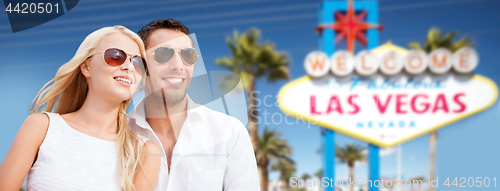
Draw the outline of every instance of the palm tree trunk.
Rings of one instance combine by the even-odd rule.
[[[350,180],[351,182],[354,178],[354,165],[349,165],[349,172]],[[350,185],[349,188],[350,186],[350,191],[353,191],[353,187]],[[350,184],[350,182],[348,183]]]
[[[280,176],[280,181],[282,182],[281,189],[282,191],[286,191],[290,190],[288,188],[289,185],[287,179],[286,180],[285,176]]]
[[[268,167],[268,161],[261,161],[261,162],[256,165],[258,165],[260,181],[261,183],[261,191],[267,191],[268,189],[268,170],[267,165]]]
[[[437,135],[438,137],[437,131],[433,131],[430,135],[429,139],[430,153],[430,165],[429,163],[430,169],[430,180],[428,181],[431,181],[435,179],[435,164],[437,145]],[[429,185],[429,191],[433,191],[435,190],[434,187],[433,187]]]
[[[252,142],[253,148],[255,154],[258,147],[258,127],[257,120],[258,112],[256,104],[256,98],[252,97],[255,90],[255,81],[251,81],[249,86],[249,90],[247,93],[247,98],[249,101],[248,106],[249,114],[248,112],[249,125],[248,123],[250,137]]]

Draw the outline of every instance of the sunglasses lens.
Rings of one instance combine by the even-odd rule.
[[[160,47],[155,50],[154,57],[157,63],[162,64],[166,63],[174,56],[175,52],[176,51],[172,48],[166,47]]]
[[[111,66],[119,66],[125,62],[127,58],[127,56],[125,52],[121,50],[112,48],[108,49],[107,49],[104,54],[104,59],[107,64]]]
[[[196,49],[192,48],[185,48],[180,51],[182,57],[186,63],[190,65],[194,65],[196,62],[198,58],[198,55]]]
[[[146,64],[145,60],[141,57],[136,55],[137,56],[133,56],[131,60],[134,65],[134,67],[138,74],[142,75],[143,73],[144,75],[145,69],[145,64]]]

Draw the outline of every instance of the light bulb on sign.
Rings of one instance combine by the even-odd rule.
[[[418,74],[423,72],[428,66],[428,60],[427,56],[425,52],[421,50],[411,50],[408,54],[404,59],[403,64],[406,72],[410,74]]]
[[[331,66],[330,60],[327,55],[323,52],[319,51],[313,51],[307,55],[305,60],[304,63],[304,67],[306,71],[310,76],[315,77],[321,77],[327,74],[330,69],[330,64]]]
[[[431,52],[429,56],[429,69],[434,73],[438,74],[442,74],[448,71],[452,67],[452,63],[451,52],[448,50],[443,48],[439,48]]]
[[[354,59],[351,53],[347,51],[338,51],[332,55],[331,61],[332,65],[331,69],[333,73],[334,74],[340,76],[346,76],[351,73],[354,69]]]
[[[356,55],[355,60],[355,68],[356,72],[362,75],[367,76],[371,75],[377,72],[377,71],[379,67],[379,61],[377,57],[368,51],[364,50],[365,51],[361,51]]]
[[[381,72],[387,75],[394,75],[398,73],[402,70],[403,67],[402,58],[398,53],[391,51],[382,56],[380,60],[380,68]]]
[[[464,47],[455,52],[453,56],[453,68],[458,72],[463,73],[467,73],[471,72],[476,68],[479,61],[479,58],[476,51],[473,49],[468,47]]]

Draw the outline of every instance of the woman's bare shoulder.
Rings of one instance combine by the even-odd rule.
[[[38,136],[45,137],[45,135],[48,129],[50,120],[47,113],[36,113],[28,116],[23,123],[20,129],[20,133],[21,132],[27,131],[33,134],[33,136]]]
[[[152,155],[161,156],[161,151],[159,147],[153,142],[149,140],[148,140],[144,143],[143,150],[147,151],[144,153],[146,153],[150,156]]]

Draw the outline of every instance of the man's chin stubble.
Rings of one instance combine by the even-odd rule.
[[[157,109],[162,109],[163,111],[164,99],[166,104],[172,106],[177,104],[185,98],[186,94],[186,92],[180,96],[169,96],[166,92],[169,90],[161,89],[147,96],[149,97],[149,98],[154,104]],[[163,90],[165,93],[166,94],[161,94]]]

